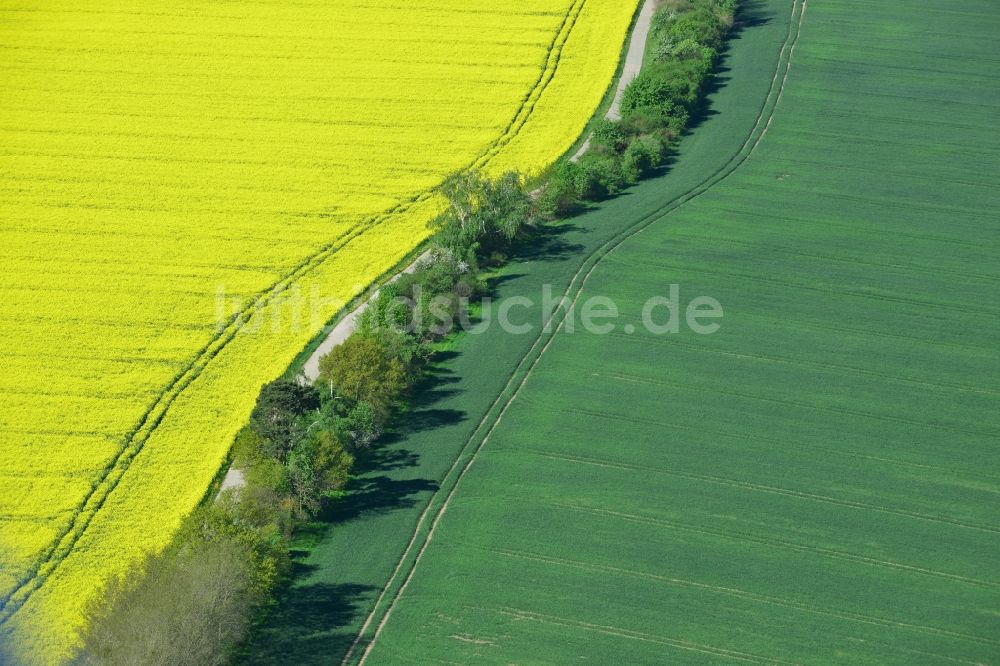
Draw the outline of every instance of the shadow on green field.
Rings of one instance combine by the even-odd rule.
[[[316,520],[300,527],[293,541],[293,567],[289,582],[263,620],[254,630],[251,640],[236,650],[234,664],[335,664],[349,647],[357,627],[379,590],[369,585],[353,583],[332,584],[321,582],[309,582],[322,567],[308,562],[310,551],[340,525],[353,521],[412,507],[438,489],[438,481],[426,478],[407,478],[411,470],[419,468],[420,454],[407,446],[412,434],[465,420],[466,414],[458,410],[437,408],[435,404],[460,392],[450,387],[457,381],[452,372],[439,365],[458,356],[456,352],[444,351],[439,353],[432,368],[416,388],[407,410],[376,447],[359,457],[354,472],[343,497],[327,505]]]
[[[743,0],[720,58],[720,63],[715,69],[714,73],[706,79],[699,104],[692,111],[685,135],[690,134],[712,117],[720,113],[710,105],[714,95],[727,85],[731,79],[731,68],[725,64],[727,56],[734,44],[746,30],[766,25],[775,19],[774,13],[766,9],[766,3],[762,0]],[[667,159],[666,170],[672,165],[674,159]]]
[[[320,515],[320,522],[326,525],[350,521],[365,516],[413,506],[416,500],[415,496],[427,491],[434,492],[438,486],[437,482],[425,479],[394,479],[386,475],[367,475],[355,480],[348,488],[348,494],[341,500],[331,505]]]
[[[277,664],[326,664],[340,660],[330,656],[344,654],[354,639],[353,625],[357,615],[364,612],[367,602],[378,590],[370,586],[351,584],[334,585],[319,583],[289,589],[282,595],[267,623],[257,629],[256,640],[235,654],[234,663]],[[305,577],[306,572],[299,570],[296,577]],[[297,569],[316,569],[297,565]]]
[[[570,222],[536,226],[531,232],[516,240],[512,248],[511,259],[518,261],[563,261],[579,255],[584,249],[583,245],[566,241],[563,237],[571,233],[575,234],[586,233],[584,229]],[[507,279],[512,279],[517,276],[508,275]]]

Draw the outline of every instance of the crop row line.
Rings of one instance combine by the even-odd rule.
[[[1000,587],[1000,583],[873,557],[861,554],[799,543],[773,538],[764,538],[747,533],[697,526],[664,519],[638,515],[596,507],[552,502],[550,506],[597,515],[603,515],[631,522],[667,527],[681,531],[765,546],[772,548],[807,553],[827,558],[855,562],[966,583],[971,585],[996,589]]]
[[[597,564],[521,551],[496,548],[490,552],[549,564],[598,572],[609,573],[656,581],[679,587],[714,593],[752,602],[775,606],[795,611],[873,625],[890,627],[943,636],[993,646],[1000,646],[1000,641],[981,636],[925,625],[846,610],[824,607],[736,588],[712,584],[607,565]]]
[[[484,608],[475,608],[478,610],[492,612],[519,620],[529,620],[557,626],[579,629],[616,637],[660,644],[682,650],[733,660],[759,664],[769,664],[790,665],[795,662],[782,661],[749,653],[731,650],[707,644],[685,640],[653,635],[608,625],[604,625],[544,614],[526,610],[513,608],[492,609]]]
[[[719,438],[737,439],[741,441],[776,445],[784,443],[774,438],[742,432],[738,434],[731,430],[712,428],[704,423],[689,425],[630,414],[627,418],[617,414],[574,407],[560,407],[561,411],[587,416],[610,419],[623,422],[640,423],[663,429],[690,431],[700,434],[709,434]],[[976,479],[994,483],[1000,483],[1000,477],[984,473],[965,470],[959,470],[873,455],[811,444],[802,444],[810,449],[826,451],[841,456],[875,461],[897,467],[911,467],[953,475],[963,479]],[[600,377],[600,373],[594,373],[593,376]]]
[[[703,474],[639,465],[592,457],[576,456],[533,450],[528,450],[537,455],[556,460],[635,472],[648,472],[693,481],[711,483],[737,489],[776,495],[844,507],[858,510],[875,512],[920,520],[994,534],[1000,534],[1000,528],[967,521],[954,519],[921,512],[856,501],[776,486],[756,483],[714,475]]]

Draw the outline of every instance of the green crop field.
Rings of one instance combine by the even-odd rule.
[[[530,293],[545,281],[575,297],[610,296],[623,312],[612,334],[467,335],[440,369],[431,403],[414,411],[421,418],[359,481],[345,523],[304,557],[295,601],[281,610],[270,630],[297,626],[288,643],[309,661],[350,650],[347,661],[371,663],[813,663],[970,664],[1000,662],[1000,330],[999,134],[994,126],[1000,104],[1000,14],[991,0],[957,3],[768,0],[750,3],[749,24],[737,34],[709,114],[686,142],[671,174],[572,221],[524,262],[512,266],[499,294]],[[726,310],[718,333],[653,335],[640,326],[640,309],[649,297],[668,294],[671,283],[680,285],[682,300],[713,296]],[[341,609],[337,622],[319,620],[326,606]]]

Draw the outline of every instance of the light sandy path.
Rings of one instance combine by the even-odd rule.
[[[341,344],[355,332],[361,316],[378,295],[377,290],[369,300],[361,304],[353,311],[344,317],[331,331],[323,342],[306,361],[302,375],[309,384],[315,382],[319,375],[319,363],[321,358],[329,354],[332,349]],[[415,261],[402,271],[391,278],[388,283],[396,282],[402,275],[413,273],[420,262],[429,256],[429,250],[418,257]]]
[[[379,294],[377,290],[370,298],[340,320],[334,327],[320,345],[306,361],[300,379],[305,382],[311,384],[315,382],[319,375],[319,365],[320,359],[330,353],[332,349],[347,340],[356,330],[361,316]],[[241,488],[246,485],[245,476],[242,470],[231,466],[227,471],[220,488],[217,499],[224,491]],[[404,275],[413,273],[421,261],[429,256],[430,249],[422,254],[411,264],[390,279],[386,284],[394,282]]]
[[[641,10],[632,34],[623,70],[613,102],[605,118],[611,120],[621,120],[621,101],[625,89],[639,74],[641,70],[652,21],[657,0],[647,0]]]
[[[616,121],[621,119],[621,102],[625,89],[639,74],[643,64],[644,56],[657,0],[646,0],[638,17],[631,36],[623,70],[611,106],[604,117],[609,120]],[[591,139],[588,138],[570,160],[576,162],[590,147]]]
[[[625,89],[640,73],[657,0],[646,0],[638,17],[631,36],[625,62],[612,105],[604,117],[610,120],[621,120],[621,100]],[[301,377],[307,383],[314,383],[319,375],[319,363],[321,358],[329,354],[333,348],[343,343],[356,329],[360,318],[369,305],[378,295],[377,290],[372,297],[341,319],[305,363]],[[245,480],[242,470],[230,467],[223,481],[220,491],[245,486]],[[428,250],[402,272],[394,276],[389,282],[394,282],[404,274],[412,273],[421,260],[428,256]],[[590,147],[590,137],[570,160],[577,161]]]
[[[230,468],[224,478],[219,491],[219,495],[230,489],[243,487],[246,483],[244,473],[240,470],[236,468]]]

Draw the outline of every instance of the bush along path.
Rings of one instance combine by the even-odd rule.
[[[590,204],[616,196],[625,189],[658,172],[670,158],[677,143],[689,127],[691,119],[702,114],[706,88],[734,21],[735,0],[695,0],[683,3],[665,2],[654,13],[647,4],[640,13],[623,72],[623,80],[631,79],[615,96],[611,108],[584,145],[573,157],[557,164],[548,174],[537,200],[537,214],[544,219],[557,219],[578,213]],[[637,61],[646,63],[637,74]]]
[[[303,365],[301,377],[304,382],[313,383],[318,379],[320,372],[320,360],[330,353],[333,348],[341,344],[354,334],[357,329],[360,319],[371,303],[378,298],[380,292],[376,291],[369,300],[367,300],[341,319],[332,329],[319,346],[308,358]],[[406,268],[389,280],[390,285],[405,275],[409,275],[417,271],[419,267],[431,260],[431,251],[426,251],[420,257]]]
[[[380,291],[376,291],[372,296],[340,319],[333,327],[317,348],[306,360],[297,381],[301,384],[314,384],[319,377],[320,371],[320,361],[331,352],[333,348],[343,343],[355,333],[363,315],[370,305],[378,299]],[[238,490],[246,485],[246,473],[232,464],[226,471],[216,498],[220,500],[225,492]],[[403,276],[412,274],[432,259],[432,251],[427,251],[405,269],[391,278],[387,284],[392,284]]]
[[[453,176],[441,188],[452,205],[436,222],[440,229],[431,248],[410,271],[384,287],[370,302],[348,317],[320,362],[315,385],[283,379],[263,387],[250,422],[234,442],[232,458],[246,485],[204,504],[188,521],[175,547],[144,565],[147,571],[161,571],[130,590],[109,589],[109,602],[93,609],[84,653],[114,664],[107,651],[117,635],[147,624],[167,633],[172,625],[154,622],[160,611],[141,602],[158,596],[149,586],[168,585],[177,592],[179,614],[217,629],[224,615],[228,629],[218,631],[217,653],[225,654],[256,616],[258,628],[238,652],[239,663],[329,663],[332,655],[347,655],[364,635],[364,621],[399,563],[417,521],[482,416],[490,410],[520,359],[530,351],[532,336],[511,335],[487,323],[492,315],[483,297],[495,300],[521,294],[542,294],[544,284],[560,294],[585,258],[627,223],[651,212],[671,196],[702,181],[731,158],[753,124],[744,100],[768,97],[759,65],[778,61],[777,21],[757,22],[758,5],[786,3],[754,1],[743,12],[747,24],[763,26],[736,30],[726,61],[733,80],[709,96],[722,121],[705,112],[705,94],[733,19],[731,0],[693,0],[677,11],[669,1],[649,22],[655,58],[621,95],[622,120],[602,122],[584,159],[559,163],[528,196],[523,178],[511,173],[492,181],[472,171]],[[223,613],[201,617],[177,579],[189,574],[198,553],[213,553],[205,561],[221,561],[212,548],[231,549],[237,572],[229,587],[240,602]],[[649,176],[660,175],[668,158],[677,162],[669,177],[646,181],[619,199],[615,194]],[[484,324],[476,331],[456,335],[456,323],[478,315]],[[691,120],[713,126],[677,143]],[[540,325],[546,314],[536,302],[524,316]],[[288,581],[277,600],[271,596],[280,581]]]
[[[621,120],[621,101],[627,87],[639,74],[642,68],[645,57],[650,30],[658,0],[646,0],[641,9],[636,21],[628,47],[621,75],[610,107],[604,116],[606,120],[615,121]],[[572,157],[571,161],[576,162],[589,150],[593,135],[591,134]]]

